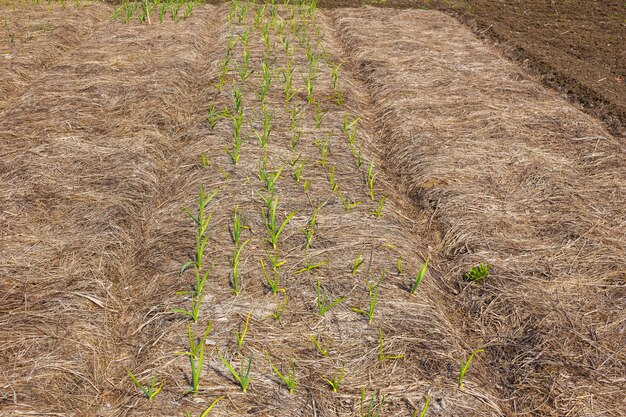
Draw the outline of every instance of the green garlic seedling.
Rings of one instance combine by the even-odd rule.
[[[131,380],[137,389],[138,388],[143,394],[150,402],[161,390],[163,386],[163,382],[157,386],[157,378],[156,374],[154,374],[149,384],[145,386],[141,384],[130,370],[126,368],[128,376]]]
[[[336,299],[332,301],[329,301],[328,296],[326,289],[321,287],[320,281],[318,278],[317,285],[317,306],[319,315],[322,316],[332,308],[341,302],[346,296],[341,296]]]
[[[360,169],[363,163],[362,150],[361,146],[359,146],[359,147],[355,149],[355,164],[357,169]]]
[[[239,266],[241,253],[246,244],[250,242],[250,240],[246,240],[241,246],[235,248],[232,261],[232,283],[233,289],[235,294],[238,295],[241,289],[239,282]]]
[[[323,357],[327,357],[329,352],[329,348],[324,349],[319,342],[314,336],[309,336],[310,340],[313,342],[316,347],[318,351],[322,356]]]
[[[191,375],[191,385],[185,392],[185,394],[191,393],[196,394],[199,388],[199,383],[204,361],[204,352],[206,339],[211,329],[212,323],[213,322],[209,321],[206,329],[199,341],[196,343],[196,337],[191,329],[191,325],[188,323],[188,331],[189,351],[181,352],[175,352],[178,354],[184,355],[188,357],[190,363]]]
[[[251,382],[252,378],[250,374],[252,360],[253,358],[253,353],[251,353],[248,359],[248,363],[246,368],[243,357],[241,361],[240,372],[236,371],[228,360],[221,355],[220,356],[222,363],[226,366],[242,389],[243,392],[246,393],[248,387]]]
[[[309,263],[308,257],[305,262],[306,262],[306,266],[303,268],[294,272],[294,275],[298,275],[304,272],[309,272],[322,266],[328,263],[330,261],[326,260],[318,263],[313,264]]]
[[[385,396],[383,393],[380,398],[377,404],[376,402],[376,393],[373,393],[371,399],[368,404],[367,409],[364,408],[366,396],[366,392],[363,388],[361,393],[360,408],[360,417],[380,417],[382,410],[383,405],[385,401]]]
[[[307,92],[307,102],[309,105],[314,103],[314,88],[313,79],[310,74],[306,79],[305,81],[305,85]]]
[[[186,262],[182,267],[180,273],[182,274],[186,269],[195,264],[197,270],[202,268],[203,255],[209,238],[206,234],[207,229],[213,214],[207,214],[206,211],[207,206],[217,193],[217,190],[211,194],[207,194],[204,187],[200,187],[198,198],[198,215],[194,216],[186,207],[185,211],[190,218],[195,222],[197,229],[195,240],[195,260]]]
[[[337,191],[338,187],[338,184],[335,179],[335,167],[328,167],[329,182],[330,182],[332,192],[333,191]]]
[[[290,130],[295,133],[295,129],[296,129],[298,123],[303,116],[305,107],[304,106],[298,107],[297,105],[292,108],[291,113],[291,117]]]
[[[243,346],[245,337],[247,333],[251,316],[252,314],[252,309],[248,314],[246,318],[243,330],[240,334],[237,329],[238,328],[233,328],[236,338],[237,345],[240,350]]]
[[[317,161],[322,167],[325,167],[326,161],[328,157],[330,154],[330,149],[329,142],[332,136],[333,135],[327,135],[325,140],[318,140],[314,141],[314,145],[319,149],[320,153],[320,157],[321,159]]]
[[[412,285],[410,291],[411,294],[415,294],[425,275],[429,262],[428,258],[426,262],[421,268],[420,268]]]
[[[461,365],[459,377],[459,388],[463,388],[464,384],[463,380],[465,375],[468,370],[475,355],[479,353],[484,352],[484,349],[478,349],[474,351],[473,351],[469,357],[466,361],[461,361]]]
[[[207,417],[211,410],[216,406],[218,402],[224,398],[226,398],[224,396],[220,396],[212,402],[210,406],[204,410],[204,412],[199,416],[202,417]],[[191,417],[190,411],[187,408],[186,410],[186,416],[184,417]]]
[[[425,417],[426,414],[429,408],[430,398],[431,397],[427,395],[425,398],[425,403],[424,407],[419,415],[419,417]],[[413,414],[413,417],[418,417],[417,412],[418,414],[418,410],[415,410]]]
[[[368,321],[368,324],[371,324],[373,320],[375,309],[377,303],[380,290],[380,285],[385,277],[385,273],[383,272],[382,276],[378,283],[374,284],[370,282],[367,287],[369,298],[369,305],[367,310],[363,310],[358,308],[351,308],[355,312],[361,314],[367,317]]]
[[[315,128],[318,129],[321,127],[322,120],[325,115],[326,115],[327,111],[322,111],[320,106],[318,106],[315,102],[314,108],[315,124]]]
[[[341,63],[337,64],[333,64],[331,68],[331,86],[333,90],[337,90],[338,88],[339,71],[342,65]]]
[[[291,359],[291,366],[287,374],[283,374],[279,371],[277,367],[273,365],[270,358],[268,353],[266,352],[270,365],[275,374],[283,381],[288,388],[290,394],[293,394],[296,386],[297,386],[297,382],[295,378],[295,362]]]
[[[288,299],[287,293],[286,295],[285,293],[282,303],[277,304],[275,311],[269,315],[271,317],[278,321],[280,320],[285,310]]]
[[[375,177],[379,174],[373,172],[374,168],[374,164],[375,163],[371,162],[369,168],[368,167],[367,179],[366,181],[369,192],[370,197],[373,202],[374,200],[374,181]]]
[[[364,263],[365,259],[365,257],[360,254],[356,257],[356,258],[353,264],[352,269],[352,275],[355,276],[360,266]]]
[[[301,229],[305,236],[306,242],[305,248],[308,249],[311,247],[313,236],[315,232],[316,222],[319,209],[323,207],[326,203],[322,203],[315,209],[312,216],[307,224],[307,226]]]
[[[343,367],[339,370],[335,371],[333,374],[332,379],[330,379],[324,376],[323,379],[329,384],[332,389],[334,393],[337,393],[340,385],[342,381],[345,374],[345,367],[341,366]]]
[[[230,230],[231,237],[235,246],[235,247],[239,247],[240,237],[241,239],[241,234],[244,229],[248,229],[248,227],[243,224],[241,216],[238,211],[238,206],[236,206],[234,210],[233,223],[232,227]]]
[[[300,182],[300,181],[302,177],[302,172],[304,167],[304,163],[305,162],[301,161],[299,163],[294,166],[293,172],[294,178],[297,181],[295,182]]]
[[[382,215],[382,211],[385,201],[386,196],[383,196],[378,202],[376,210],[372,212],[379,220]]]
[[[360,117],[358,117],[350,121],[349,117],[347,113],[344,113],[343,120],[342,132],[346,133],[351,129],[356,126],[359,121],[360,121]]]
[[[283,170],[284,166],[282,166],[275,172],[267,171],[262,160],[259,166],[259,179],[265,183],[265,186],[269,196],[275,195],[275,186]]]
[[[346,194],[343,193],[339,190],[336,191],[339,196],[343,206],[344,206],[346,212],[348,212],[352,209],[361,204],[361,202],[359,201],[352,201],[350,197]]]
[[[404,358],[405,355],[386,355],[384,352],[383,344],[384,340],[383,339],[383,333],[381,328],[379,328],[379,360],[380,362],[384,362],[386,360],[396,359],[400,359]]]
[[[272,79],[268,66],[264,60],[261,64],[262,74],[262,79],[261,83],[260,92],[258,96],[261,102],[264,103],[266,97],[269,92]]]
[[[298,132],[294,132],[292,139],[290,141],[290,146],[291,150],[295,152],[297,145],[301,137],[302,133],[301,131],[296,131]]]
[[[267,241],[272,244],[272,248],[276,251],[279,237],[287,224],[295,214],[296,212],[294,211],[288,214],[282,223],[277,222],[276,212],[278,204],[278,197],[274,197],[273,200],[271,197],[265,200],[268,207],[267,211],[263,210],[263,221],[269,236]]]
[[[262,259],[259,259],[266,282],[268,286],[271,290],[273,294],[277,294],[279,292],[283,292],[286,290],[280,286],[280,281],[279,268],[287,261],[278,261],[278,253],[273,257],[266,251],[268,258],[272,264],[272,273],[273,277],[271,279],[267,271],[265,265]]]

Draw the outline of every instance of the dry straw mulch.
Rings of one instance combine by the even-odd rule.
[[[597,121],[583,114],[554,93],[543,88],[451,18],[437,12],[366,9],[333,12],[353,68],[369,90],[386,162],[417,205],[432,214],[433,224],[442,236],[437,248],[442,272],[439,284],[447,294],[446,308],[453,323],[463,327],[468,335],[484,342],[491,363],[484,378],[501,393],[502,403],[514,415],[622,415],[626,407],[622,394],[626,356],[623,349],[625,340],[626,216],[626,147],[607,133]],[[484,286],[466,285],[459,278],[470,265],[489,261],[493,272]]]
[[[214,89],[226,46],[227,5],[197,9],[189,20],[146,26],[108,21],[109,6],[91,5],[90,18],[59,39],[50,34],[50,45],[64,44],[47,63],[18,72],[2,63],[0,74],[15,74],[0,82],[6,98],[0,104],[0,415],[55,415],[138,416],[180,415],[187,406],[197,415],[216,396],[227,395],[211,415],[312,416],[355,416],[361,387],[387,393],[384,416],[407,416],[430,394],[430,415],[619,415],[624,406],[619,395],[624,379],[624,210],[624,148],[591,119],[541,87],[446,16],[433,12],[348,9],[317,13],[324,46],[334,61],[345,61],[341,83],[346,93],[345,109],[325,102],[327,112],[320,130],[315,129],[312,108],[305,113],[300,148],[311,190],[305,194],[289,173],[289,121],[277,77],[267,103],[276,111],[267,158],[272,167],[286,166],[278,184],[279,218],[297,209],[281,240],[288,305],[281,323],[267,317],[283,298],[267,293],[257,260],[264,255],[258,172],[261,150],[249,126],[239,165],[233,166],[223,148],[232,142],[231,126],[223,120],[211,131],[205,118],[211,102],[220,108],[232,102],[230,86]],[[175,353],[186,348],[186,321],[169,310],[187,305],[180,294],[191,280],[177,271],[193,250],[194,226],[182,209],[196,207],[198,187],[219,191],[211,205],[210,289],[201,312],[202,322],[214,320],[198,400],[180,395],[187,385],[188,361]],[[338,134],[344,111],[364,117],[359,134],[365,157],[381,169],[375,194],[388,196],[382,219],[375,221],[361,170],[356,169],[345,139]],[[236,205],[246,222],[242,293],[235,298],[228,284],[232,246],[228,229]],[[335,167],[340,188],[362,204],[347,213],[329,186],[327,168],[315,163],[320,153],[312,142],[332,130],[338,133],[327,164]],[[254,353],[252,389],[243,395],[217,357],[218,352],[235,358]],[[369,326],[349,308],[366,304],[365,280],[377,278],[387,271],[373,325]],[[258,120],[257,89],[262,41],[252,38],[255,75],[242,88],[246,115]],[[151,403],[140,397],[126,377],[126,366],[145,379],[155,371],[166,387]],[[283,369],[294,358],[300,383],[292,397],[271,372],[265,352]],[[315,288],[318,278],[332,296],[348,296],[322,319],[316,315]],[[483,286],[466,284],[461,277],[468,265],[491,262],[494,271]],[[457,389],[458,362],[476,347],[486,347],[472,365],[464,390]],[[305,252],[300,229],[322,201],[313,248]],[[425,258],[431,258],[431,269],[415,298],[405,288]],[[320,378],[345,363],[347,373],[339,393],[334,396]],[[243,353],[234,346],[233,330],[253,310]],[[383,329],[387,352],[406,354],[405,360],[378,362],[378,328]],[[70,8],[31,9],[57,22],[76,12]],[[323,66],[316,92],[321,99],[330,96],[329,69]],[[332,346],[329,359],[318,356],[309,334]],[[307,261],[330,261],[312,274],[295,274]],[[359,253],[367,259],[356,277],[349,268]],[[296,81],[301,83],[307,63],[300,53]],[[199,154],[206,153],[211,165],[200,167]],[[401,255],[404,273],[392,269]],[[276,67],[286,64],[277,52]]]

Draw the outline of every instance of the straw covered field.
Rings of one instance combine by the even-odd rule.
[[[437,11],[381,8],[317,8],[315,3],[257,4],[242,0],[216,5],[172,1],[156,3],[38,3],[4,0],[0,9],[0,379],[0,416],[349,416],[368,417],[493,416],[616,417],[625,415],[626,353],[626,145],[597,120],[584,113],[482,41],[454,18]]]

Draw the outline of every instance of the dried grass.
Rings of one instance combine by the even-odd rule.
[[[361,388],[380,389],[389,396],[386,415],[404,416],[430,392],[433,410],[453,415],[499,415],[494,401],[468,376],[469,397],[455,388],[455,372],[468,347],[439,308],[439,289],[425,281],[419,298],[409,296],[405,288],[411,277],[391,275],[384,285],[373,326],[369,326],[348,308],[366,301],[365,281],[394,266],[398,253],[382,248],[383,243],[395,244],[410,272],[420,266],[427,250],[410,232],[416,225],[401,207],[408,205],[381,176],[378,192],[388,188],[390,194],[382,221],[373,221],[366,204],[347,214],[327,184],[327,170],[314,166],[313,129],[304,130],[302,145],[308,158],[305,176],[314,182],[307,198],[286,172],[278,185],[281,208],[298,211],[282,238],[284,283],[290,296],[286,313],[278,323],[267,317],[279,300],[264,289],[258,259],[264,253],[258,237],[246,247],[242,267],[244,290],[237,298],[227,285],[231,248],[227,227],[237,204],[255,236],[262,236],[261,201],[247,180],[254,181],[261,149],[251,140],[242,147],[242,159],[235,171],[223,149],[231,140],[230,128],[223,122],[211,133],[205,117],[210,102],[223,106],[231,100],[228,89],[216,96],[214,88],[225,46],[226,7],[207,7],[196,11],[189,21],[147,27],[106,21],[90,37],[21,89],[0,116],[0,287],[0,403],[2,415],[70,415],[135,416],[178,415],[185,406],[197,411],[218,395],[227,395],[211,415],[354,415]],[[220,189],[211,226],[213,234],[207,256],[213,264],[209,292],[200,317],[214,321],[198,403],[180,395],[186,387],[186,359],[174,354],[185,345],[186,322],[168,310],[183,303],[176,293],[187,285],[176,273],[193,249],[193,229],[182,208],[195,206],[195,196],[201,183],[209,190]],[[245,347],[255,353],[252,388],[244,397],[218,360],[217,353],[236,352],[232,329],[252,307],[254,311]],[[340,187],[365,202],[368,193],[345,145],[338,140],[328,161],[336,166]],[[314,274],[292,275],[304,265],[300,230],[319,201],[330,201],[320,213],[311,259],[332,261]],[[290,396],[271,373],[264,352],[269,349],[274,363],[285,364],[292,356],[298,367],[298,396]],[[289,118],[283,113],[276,118],[268,157],[275,167],[287,159]],[[155,373],[166,386],[151,403],[141,398],[126,377],[126,366],[141,380]],[[320,319],[314,314],[317,278],[333,294],[348,294],[348,299]],[[390,349],[408,355],[404,363],[377,364],[379,324]],[[347,373],[338,395],[331,394],[322,377],[344,362]],[[331,343],[331,360],[320,360],[308,338],[311,333]],[[361,252],[369,259],[355,279],[351,273],[351,262]],[[343,110],[331,108],[323,123],[341,124]],[[276,106],[282,105],[282,92],[277,89],[267,99]],[[205,152],[212,163],[208,170],[199,167],[199,154]],[[319,20],[324,32],[333,32],[323,15]],[[217,170],[217,165],[232,175],[226,181]],[[330,86],[319,85],[321,95],[330,95]],[[347,104],[358,114],[360,102]],[[373,139],[364,131],[365,145]],[[315,123],[310,111],[306,124]],[[254,93],[246,86],[246,97]]]
[[[362,172],[356,171],[344,138],[335,142],[330,158],[341,188],[365,203],[348,213],[330,190],[326,169],[316,166],[314,114],[307,112],[301,145],[312,190],[305,196],[286,170],[278,184],[281,217],[298,210],[281,238],[283,283],[290,297],[280,323],[267,316],[282,299],[264,288],[258,259],[263,256],[260,184],[256,178],[260,148],[255,139],[245,143],[236,170],[223,148],[232,141],[230,126],[222,120],[212,132],[205,117],[211,102],[221,108],[231,101],[229,88],[218,94],[214,88],[226,45],[226,6],[197,8],[190,20],[149,26],[104,22],[88,38],[77,28],[83,42],[12,90],[0,119],[0,415],[60,415],[137,416],[180,415],[185,406],[197,411],[221,394],[226,396],[210,415],[312,416],[353,416],[362,387],[388,394],[385,416],[407,416],[429,394],[432,399],[429,415],[568,415],[574,412],[612,416],[620,414],[619,385],[624,378],[623,247],[623,149],[593,121],[539,87],[449,18],[435,12],[347,10],[318,15],[326,49],[334,57],[348,62],[342,83],[347,92],[346,109],[366,117],[360,129],[365,154],[385,171],[377,178],[375,193],[388,196],[382,219],[375,222]],[[186,387],[187,359],[174,353],[185,348],[186,321],[168,310],[184,303],[177,293],[189,281],[177,272],[193,250],[194,228],[182,209],[195,207],[198,186],[220,191],[214,200],[211,243],[206,255],[213,268],[200,320],[214,320],[198,402],[180,394]],[[254,308],[244,347],[255,354],[252,387],[244,397],[216,355],[237,352],[232,329]],[[227,284],[233,247],[227,229],[236,205],[250,228],[242,238],[254,237],[244,250],[241,266],[243,290],[236,298]],[[275,168],[289,159],[289,115],[276,114],[267,155]],[[348,308],[366,304],[365,280],[378,278],[385,268],[388,272],[372,327]],[[302,227],[322,200],[310,260],[331,262],[313,273],[293,274],[304,266]],[[126,377],[127,366],[141,379],[156,373],[166,386],[151,403],[141,398]],[[299,386],[292,397],[272,373],[263,352],[269,351],[275,365],[296,361]],[[427,256],[434,259],[416,297],[407,293],[412,277],[391,272],[400,253],[407,271],[414,274]],[[461,285],[464,268],[481,261],[494,264],[493,273],[483,287]],[[321,320],[316,314],[316,285],[318,278],[333,297],[348,295]],[[463,391],[456,388],[459,361],[483,344],[487,352],[474,360]],[[344,362],[347,372],[338,394],[333,394],[322,378]],[[378,363],[379,325],[390,353],[406,354],[406,360]],[[343,110],[330,105],[319,135],[342,123]],[[308,335],[331,343],[330,359],[320,358]],[[283,92],[276,87],[266,99],[275,108],[283,106]],[[350,269],[358,253],[367,257],[355,278]],[[331,96],[330,81],[315,86],[321,96]],[[212,165],[200,168],[199,154],[207,154]],[[254,38],[252,51],[262,51],[260,39]],[[49,17],[58,20],[64,11],[53,9]],[[254,96],[249,84],[243,90],[246,97]],[[225,180],[218,167],[231,175]]]
[[[12,100],[25,91],[31,82],[43,74],[54,65],[67,53],[89,38],[112,13],[111,8],[99,2],[82,3],[79,8],[70,3],[64,8],[55,3],[37,5],[18,0],[3,0],[0,9],[0,70],[0,111],[11,106]]]
[[[400,178],[401,186],[420,208],[432,214],[431,234],[440,233],[438,245],[441,289],[447,293],[447,313],[451,322],[485,343],[489,362],[483,369],[485,379],[502,394],[510,415],[562,416],[569,415],[621,416],[626,406],[619,392],[624,383],[626,358],[623,351],[625,336],[626,213],[624,209],[626,182],[625,145],[609,135],[598,122],[576,110],[553,92],[547,91],[449,17],[434,11],[363,10],[337,11],[333,14],[353,67],[369,91],[375,113],[372,121],[379,133],[387,167]],[[467,285],[460,278],[469,267],[482,261],[493,265],[492,274],[483,286]]]

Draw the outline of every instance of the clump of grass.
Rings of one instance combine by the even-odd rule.
[[[341,296],[332,301],[328,300],[328,295],[326,289],[321,287],[320,281],[318,278],[317,285],[317,303],[318,313],[322,316],[332,308],[341,302],[346,296]]]
[[[163,386],[163,383],[157,383],[157,378],[156,374],[154,374],[149,384],[145,385],[141,384],[137,379],[133,373],[128,369],[126,369],[128,376],[131,380],[137,389],[138,388],[143,394],[150,402],[161,390]]]
[[[461,361],[460,373],[459,374],[459,388],[463,388],[464,384],[463,379],[464,381],[464,377],[468,370],[475,355],[479,353],[484,352],[484,349],[477,349],[472,352],[467,360],[463,361]]]
[[[427,259],[425,263],[420,269],[418,272],[412,285],[410,291],[411,294],[415,294],[425,275],[427,268],[428,268],[429,260]]]
[[[276,366],[274,366],[269,356],[266,352],[270,365],[273,371],[285,384],[289,390],[289,394],[293,394],[296,386],[297,386],[296,375],[296,370],[295,363],[292,359],[289,367],[288,373],[282,374]]]
[[[381,278],[376,284],[372,283],[368,283],[367,289],[369,297],[369,304],[367,310],[356,308],[351,308],[355,312],[361,314],[367,317],[368,321],[368,324],[371,324],[373,320],[375,309],[380,291],[380,286],[385,276],[384,271]]]
[[[469,271],[465,273],[464,277],[468,280],[472,282],[482,282],[486,279],[489,274],[490,270],[490,264],[479,264],[479,265],[471,267]]]
[[[246,318],[243,330],[240,334],[236,327],[233,329],[235,334],[237,345],[240,350],[243,346],[245,337],[247,333],[251,316],[252,314],[252,309],[248,314]]]
[[[252,378],[250,374],[251,366],[253,358],[253,354],[252,352],[248,358],[247,367],[245,364],[245,358],[242,357],[241,362],[240,371],[238,372],[235,370],[230,361],[229,361],[221,355],[219,356],[222,362],[231,373],[235,380],[240,386],[243,392],[246,393]]]
[[[345,368],[343,365],[340,370],[336,370],[333,374],[331,379],[324,376],[323,379],[329,384],[332,389],[334,393],[337,393],[340,385],[342,381],[345,374]]]
[[[396,359],[400,359],[404,358],[405,355],[388,355],[384,353],[383,343],[384,343],[382,328],[379,328],[379,360],[380,362],[384,362],[385,360]]]
[[[185,392],[185,394],[191,393],[193,394],[197,393],[199,386],[199,381],[203,367],[205,350],[205,343],[212,326],[212,322],[210,320],[205,331],[197,343],[196,341],[196,337],[189,323],[188,326],[188,334],[189,350],[184,352],[177,352],[177,354],[186,355],[189,359],[191,374],[191,385]]]

